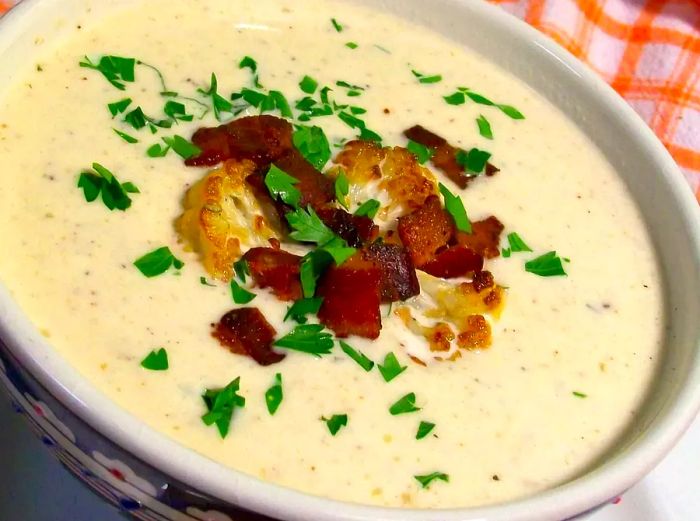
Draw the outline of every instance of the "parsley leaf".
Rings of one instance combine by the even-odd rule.
[[[237,276],[241,280],[242,284],[246,282],[246,276],[250,276],[249,266],[245,258],[242,257],[238,261],[233,262],[233,268]]]
[[[445,482],[449,482],[449,475],[439,472],[435,472],[425,475],[415,475],[414,477],[421,485],[423,489],[428,488],[431,482],[437,480],[441,480]]]
[[[507,238],[510,246],[509,250],[514,253],[521,252],[531,252],[533,251],[523,240],[517,233],[513,232],[508,235]]]
[[[373,219],[376,215],[381,206],[381,204],[378,200],[374,199],[370,199],[359,206],[354,213],[355,216],[365,216]]]
[[[342,170],[335,181],[335,195],[340,205],[347,209],[348,209],[347,202],[347,196],[349,192],[349,181]]]
[[[483,115],[479,115],[476,121],[478,126],[479,132],[481,136],[487,139],[493,139],[493,135],[490,123]]]
[[[99,71],[113,86],[120,90],[125,90],[124,82],[134,82],[135,78],[135,68],[136,60],[133,58],[128,58],[107,55],[101,57],[97,63],[92,62],[87,56],[79,63],[80,67],[87,68]]]
[[[345,29],[344,28],[334,17],[333,19],[332,17],[331,22],[336,31],[340,33],[341,32]]]
[[[157,158],[166,156],[170,149],[170,146],[163,146],[157,143],[147,148],[147,155],[152,158]]]
[[[397,401],[390,407],[389,411],[391,415],[397,415],[416,412],[422,409],[416,406],[415,403],[416,397],[415,393],[408,393]]]
[[[275,383],[267,390],[265,394],[266,405],[270,416],[275,414],[284,398],[282,384],[282,375],[278,372],[275,376]]]
[[[316,289],[316,284],[318,279],[323,272],[331,263],[333,259],[328,253],[321,249],[317,249],[308,253],[302,260],[300,268],[300,280],[304,297],[309,298],[313,297]]]
[[[320,127],[314,126],[298,126],[292,136],[293,144],[306,160],[318,170],[322,170],[331,156],[331,152],[329,142],[324,132]]]
[[[572,392],[573,396],[580,398],[587,398],[588,395],[584,393],[578,391],[574,391]]]
[[[270,91],[261,108],[262,112],[275,110],[275,109],[279,110],[282,116],[289,119],[293,118],[293,113],[289,104],[285,96],[279,91],[273,90]]]
[[[358,48],[360,46],[355,42],[350,41],[350,42],[345,43],[345,46],[353,50]]]
[[[329,431],[334,437],[342,427],[347,426],[348,422],[348,418],[347,414],[342,414],[340,415],[334,415],[330,418],[323,417],[320,419],[326,423]]]
[[[187,114],[186,108],[184,104],[177,102],[173,100],[169,100],[165,105],[163,110],[166,115],[175,121],[185,121],[187,122],[192,121],[194,116],[190,114]]]
[[[218,83],[216,75],[212,72],[210,82],[210,86],[208,90],[198,89],[199,93],[205,96],[211,97],[213,107],[215,116],[218,121],[222,121],[221,114],[224,112],[232,112],[233,106],[230,102],[218,93]]]
[[[472,227],[466,211],[464,207],[463,202],[459,196],[452,194],[446,186],[441,183],[439,185],[440,192],[443,196],[446,210],[453,218],[458,229],[459,230],[466,233],[472,233]]]
[[[501,104],[496,106],[505,114],[511,118],[516,120],[525,119],[524,115],[515,108],[508,105]]]
[[[201,149],[186,139],[177,134],[171,137],[162,137],[163,141],[175,152],[181,157],[186,160],[199,155],[203,152]]]
[[[419,72],[414,69],[412,72],[414,76],[418,79],[419,83],[424,84],[430,84],[437,83],[443,80],[441,75],[427,75]]]
[[[108,104],[108,108],[113,118],[118,114],[125,112],[125,111],[132,102],[131,98],[125,98],[121,100],[113,103]]]
[[[453,105],[461,105],[466,102],[466,98],[464,93],[458,91],[450,95],[444,96],[443,98],[448,104]]]
[[[563,276],[567,276],[562,264],[562,259],[558,257],[555,251],[551,251],[543,255],[525,263],[525,269],[526,271],[542,277]]]
[[[303,92],[308,94],[312,94],[316,91],[318,86],[318,82],[313,78],[307,75],[305,75],[303,79],[300,81],[299,86]]]
[[[476,174],[479,174],[484,171],[486,165],[491,156],[491,153],[476,148],[472,148],[467,152],[461,149],[456,155],[456,161],[469,172]]]
[[[325,244],[332,240],[335,236],[334,232],[321,220],[310,205],[305,211],[303,208],[298,208],[294,211],[286,214],[286,218],[290,226],[294,230],[289,235],[291,238],[300,242],[310,242],[320,244]]]
[[[231,279],[230,284],[231,292],[233,300],[237,304],[246,304],[250,302],[256,298],[256,294],[253,293],[240,286],[235,280],[236,279]]]
[[[139,142],[139,140],[130,135],[120,131],[115,128],[111,129],[121,138],[125,141],[130,144],[134,144]]]
[[[341,349],[353,360],[361,367],[367,372],[371,371],[375,364],[367,356],[360,352],[356,350],[351,346],[345,342],[343,340],[339,341]]]
[[[303,298],[296,301],[289,308],[284,318],[284,321],[291,319],[301,324],[307,323],[306,315],[314,315],[318,313],[323,302],[323,297],[318,297],[316,298]]]
[[[421,421],[416,434],[416,440],[420,440],[428,436],[433,430],[435,428],[435,424],[430,422]]]
[[[146,369],[154,371],[164,371],[169,368],[169,364],[167,352],[164,348],[160,348],[156,350],[152,350],[141,362],[141,366]]]
[[[273,164],[270,167],[264,181],[267,188],[274,199],[280,198],[284,203],[294,207],[298,207],[301,197],[300,191],[293,186],[300,181],[286,173]]]
[[[176,258],[168,247],[161,247],[142,256],[133,263],[136,268],[146,277],[151,278],[165,273],[171,266],[178,270],[185,266],[183,262]]]
[[[421,144],[411,140],[409,140],[406,149],[416,156],[417,159],[420,164],[424,164],[431,159],[435,152],[434,150]]]
[[[201,276],[200,279],[200,284],[206,286],[213,287],[217,287],[213,284],[210,284],[204,276]]]
[[[241,408],[245,406],[245,398],[238,394],[240,385],[240,377],[238,377],[222,389],[206,390],[202,397],[207,408],[208,412],[201,417],[202,421],[208,426],[215,424],[222,438],[226,438],[228,434],[233,414],[236,407]]]
[[[257,73],[257,62],[253,58],[249,56],[245,56],[239,63],[239,69],[241,69],[248,68],[253,74]]]
[[[123,121],[131,126],[136,130],[139,130],[145,127],[147,123],[146,117],[141,107],[137,107],[137,108],[133,110],[126,114]]]
[[[387,382],[391,381],[398,376],[407,369],[407,366],[401,366],[397,358],[392,351],[386,355],[384,360],[384,364],[378,364],[378,368],[383,378]]]
[[[79,177],[77,186],[82,189],[85,198],[87,202],[93,202],[101,193],[103,204],[110,210],[118,209],[123,212],[130,207],[132,202],[129,193],[139,193],[138,189],[132,182],[120,183],[117,179],[115,175],[106,168],[98,163],[93,163],[92,170],[81,172]]]
[[[285,336],[277,340],[273,345],[283,348],[299,351],[319,357],[330,353],[334,345],[333,339],[331,334],[324,330],[324,326],[320,324],[302,324],[296,326],[292,331]]]
[[[342,111],[338,113],[338,118],[351,128],[358,129],[360,130],[359,139],[376,141],[381,144],[382,138],[377,133],[366,128],[366,124],[364,121],[349,113]]]
[[[344,239],[337,236],[319,247],[318,251],[322,251],[328,253],[332,258],[338,267],[358,251],[353,247],[349,247]]]

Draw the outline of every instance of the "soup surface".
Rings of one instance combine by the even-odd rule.
[[[0,278],[49,342],[100,391],[152,427],[209,458],[256,477],[317,495],[367,504],[425,508],[482,505],[525,496],[574,478],[607,452],[636,415],[654,372],[663,333],[662,288],[652,247],[639,213],[613,170],[588,139],[542,97],[489,61],[428,30],[388,15],[328,0],[154,0],[129,3],[105,17],[91,14],[88,3],[81,19],[56,21],[76,27],[57,44],[41,44],[36,58],[0,99],[0,209]],[[387,303],[382,306],[382,331],[377,341],[350,335],[346,342],[379,364],[392,352],[407,369],[387,383],[376,367],[366,372],[338,347],[321,358],[289,349],[283,361],[266,367],[223,348],[211,334],[211,325],[234,307],[230,285],[214,279],[175,230],[185,194],[209,169],[187,167],[172,149],[163,157],[149,157],[146,149],[176,134],[190,140],[196,128],[219,125],[212,110],[211,73],[216,73],[222,122],[234,117],[227,109],[231,93],[246,89],[283,92],[298,122],[296,102],[308,95],[298,84],[308,75],[320,87],[330,85],[334,102],[364,108],[356,115],[389,146],[407,146],[402,131],[418,124],[435,131],[456,147],[488,151],[499,174],[479,177],[462,190],[430,163],[426,164],[451,192],[460,196],[472,221],[495,215],[505,226],[501,247],[512,249],[505,235],[515,232],[532,249],[489,260],[486,266],[508,295],[499,318],[489,318],[493,341],[488,349],[461,350],[455,361],[432,361],[425,339],[412,333]],[[77,178],[94,163],[106,166],[120,181],[136,184],[129,209],[111,211],[98,199],[88,203]],[[208,411],[201,397],[205,389],[221,388],[239,376],[246,407],[236,407],[226,438],[200,418]],[[134,81],[111,82],[100,71],[78,65],[86,56],[95,64],[105,55],[132,57],[160,70],[168,88],[164,88],[153,68],[137,63]],[[268,291],[238,282],[257,296],[253,302],[281,337],[296,326],[284,317],[288,308]],[[147,279],[133,264],[136,258],[165,245],[185,266]],[[359,132],[334,114],[302,123],[323,128],[334,154]],[[140,126],[125,116],[138,106],[157,123],[170,117],[162,110],[169,99],[183,104],[192,121],[170,110],[171,128]],[[567,276],[538,276],[524,264],[554,250]],[[146,354],[159,347],[167,350],[169,370],[151,372],[140,365]],[[280,373],[284,398],[274,416],[267,411],[265,394]],[[391,415],[390,406],[414,392],[416,411]],[[131,98],[130,107],[111,113],[107,105]],[[238,99],[239,117],[260,113]],[[496,103],[488,104],[457,89],[464,86]],[[423,439],[416,439],[420,423],[435,425]],[[525,119],[514,117],[497,104],[514,106]],[[355,205],[374,194],[358,189]],[[113,128],[139,141],[131,144]],[[408,300],[408,308],[428,296]]]

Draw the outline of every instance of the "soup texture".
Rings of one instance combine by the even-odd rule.
[[[636,417],[656,368],[663,334],[662,286],[650,238],[624,185],[602,155],[566,117],[536,92],[481,56],[433,32],[376,10],[333,0],[134,0],[104,12],[87,1],[81,18],[55,22],[73,27],[69,35],[50,45],[38,38],[36,60],[29,63],[0,99],[0,279],[52,346],[101,392],[145,423],[208,458],[249,475],[319,496],[373,505],[426,508],[477,506],[520,498],[568,481],[596,464]],[[243,167],[214,160],[202,167],[184,163],[207,151],[194,132],[262,113],[294,123],[294,148],[330,180],[331,196],[375,220],[375,244],[397,244],[397,220],[427,207],[428,199],[396,203],[403,176],[392,192],[379,186],[384,176],[362,183],[337,156],[359,137],[363,146],[408,147],[397,152],[427,180],[437,212],[452,228],[454,238],[493,215],[504,226],[482,267],[493,275],[498,304],[475,312],[464,336],[461,308],[445,296],[441,314],[429,313],[440,299],[461,284],[464,289],[482,276],[480,268],[447,275],[418,261],[428,246],[408,247],[417,270],[422,293],[380,307],[381,335],[342,332],[354,320],[345,315],[325,320],[318,307],[338,295],[324,286],[324,270],[353,266],[347,257],[363,246],[331,233],[304,243],[287,234],[300,228],[267,221],[216,221],[226,211],[242,217],[249,185],[243,183],[222,198],[231,208],[207,202],[196,186],[211,170]],[[304,301],[309,315],[287,317],[293,299],[283,301],[255,278],[237,276],[232,262],[241,255],[222,254],[198,226],[206,210],[217,233],[245,235],[238,243],[243,254],[252,246],[280,249],[300,256],[315,252],[326,264],[310,275],[325,302]],[[257,308],[276,340],[294,335],[255,358],[211,334],[220,319],[235,308]],[[295,211],[299,219],[313,219],[315,211],[293,199],[306,196],[292,170],[247,165],[276,200],[281,219]],[[451,145],[461,172],[449,177],[439,165],[439,146],[414,133],[411,144],[403,132],[419,124]],[[342,307],[368,289],[358,270],[337,300]],[[355,302],[347,313],[374,312],[374,307]],[[251,327],[261,317],[248,315],[236,327]],[[254,263],[237,264],[240,276]]]

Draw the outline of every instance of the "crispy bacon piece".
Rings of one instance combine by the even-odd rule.
[[[270,288],[279,300],[290,301],[299,299],[303,296],[299,277],[301,257],[279,249],[258,247],[251,249],[242,256],[247,261],[250,273],[257,286],[263,288]]]
[[[334,181],[329,177],[316,170],[296,149],[292,149],[275,161],[275,165],[286,173],[300,181],[295,186],[301,193],[300,206],[305,207],[309,205],[318,210],[335,200],[335,194]]]
[[[369,245],[362,250],[363,257],[367,260],[374,262],[380,271],[381,283],[380,292],[382,302],[387,302],[403,301],[420,293],[420,287],[413,263],[406,249],[400,245],[381,242],[376,242]]]
[[[379,229],[370,218],[361,216],[355,216],[342,209],[330,208],[324,208],[317,212],[320,219],[334,232],[348,243],[352,247],[359,248],[364,244],[373,240],[377,237]]]
[[[463,328],[459,333],[457,339],[457,343],[460,348],[470,350],[485,349],[491,346],[491,329],[490,325],[483,315],[471,315],[464,319]]]
[[[491,216],[484,220],[472,223],[472,234],[467,234],[460,231],[457,232],[457,243],[470,248],[477,253],[487,259],[498,257],[500,254],[499,246],[500,240],[500,236],[505,226],[495,217]]]
[[[220,126],[211,128],[201,128],[195,132],[191,141],[202,150],[201,154],[185,161],[187,166],[211,166],[228,159],[251,160],[260,168],[268,166],[289,151],[293,149],[292,136],[293,129],[290,123],[283,119],[268,115],[261,115],[241,118]]]
[[[420,267],[421,270],[431,275],[442,278],[450,278],[461,277],[471,273],[480,271],[483,267],[483,258],[471,249],[460,245],[456,245],[437,253],[435,257]]]
[[[265,366],[280,362],[286,355],[273,351],[272,344],[276,335],[276,331],[267,321],[258,308],[240,308],[227,312],[217,324],[213,324],[214,330],[211,335],[218,340],[222,345],[234,353],[250,356],[259,364]]]
[[[344,338],[350,335],[357,335],[375,340],[379,336],[381,328],[380,299],[380,281],[381,273],[379,269],[373,262],[366,260],[358,253],[341,265],[331,267],[321,278],[317,292],[324,300],[318,314],[319,321],[334,331],[338,337]]]
[[[398,232],[401,240],[407,249],[415,265],[419,268],[434,259],[437,252],[446,247],[455,234],[456,229],[453,219],[443,209],[437,196],[430,196],[422,207],[415,211],[398,219]]]

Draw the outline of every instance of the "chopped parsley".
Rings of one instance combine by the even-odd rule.
[[[376,215],[381,206],[381,204],[378,200],[374,199],[370,199],[366,201],[359,206],[354,213],[355,216],[365,216],[373,219]]]
[[[493,139],[493,135],[490,123],[483,115],[478,115],[480,116],[476,120],[480,135],[485,138],[491,140]]]
[[[533,251],[523,240],[517,233],[513,232],[507,236],[511,252],[531,252]]]
[[[347,209],[348,209],[347,202],[347,197],[349,193],[349,181],[342,170],[335,181],[335,195],[340,205]]]
[[[188,113],[184,104],[177,102],[173,100],[168,100],[163,109],[164,113],[174,121],[182,121],[189,122],[193,120],[194,116]]]
[[[111,129],[121,138],[125,141],[130,144],[134,144],[139,142],[139,140],[130,135],[120,131],[115,128]]]
[[[158,158],[166,156],[170,150],[170,146],[163,146],[157,143],[148,148],[146,152],[149,157],[154,158]]]
[[[239,63],[239,69],[243,69],[248,68],[253,74],[257,73],[257,68],[258,66],[256,60],[249,56],[245,56]]]
[[[318,87],[318,82],[313,78],[307,75],[305,75],[303,79],[300,81],[299,86],[301,90],[305,93],[310,94],[314,94]]]
[[[589,396],[586,394],[578,391],[574,391],[572,392],[573,396],[580,398],[586,398]]]
[[[159,348],[151,351],[141,362],[141,366],[146,369],[153,371],[164,371],[169,368],[169,364],[167,351],[163,348]]]
[[[402,373],[407,369],[407,366],[401,366],[397,358],[392,351],[386,355],[384,360],[384,364],[378,364],[378,368],[383,378],[387,382],[391,381]]]
[[[364,87],[357,85],[351,84],[346,81],[340,80],[336,81],[336,85],[343,88],[347,89],[347,95],[350,97],[355,97],[360,96],[365,89]],[[344,106],[341,108],[345,108],[348,106]]]
[[[184,266],[183,262],[174,256],[169,247],[165,246],[156,249],[142,256],[133,263],[136,268],[145,276],[149,278],[155,277],[164,273],[173,266],[178,271]]]
[[[417,431],[416,436],[415,435],[416,440],[420,440],[428,436],[435,428],[435,424],[431,422],[421,421]]]
[[[87,202],[93,202],[101,194],[103,204],[110,210],[118,209],[116,210],[124,211],[130,207],[132,203],[129,193],[139,193],[138,189],[132,182],[121,183],[117,180],[116,176],[106,168],[98,163],[93,163],[91,170],[81,172],[78,181],[77,186],[83,190],[83,194]]]
[[[322,245],[331,241],[335,236],[334,232],[321,220],[310,205],[305,211],[303,208],[298,208],[294,211],[286,214],[286,218],[290,226],[293,230],[290,234],[290,238],[300,242],[310,242]]]
[[[360,352],[356,350],[351,346],[345,342],[341,340],[339,343],[342,350],[346,354],[367,372],[371,371],[375,364],[367,356]]]
[[[274,345],[282,348],[289,349],[305,353],[319,357],[330,353],[334,345],[333,339],[331,334],[324,330],[324,326],[320,324],[302,324],[296,326],[292,331],[285,336],[277,340]]]
[[[318,249],[308,253],[302,260],[300,268],[300,278],[303,294],[305,298],[312,298],[315,292],[317,281],[320,276],[327,267],[331,264],[332,260],[329,254],[320,249]]]
[[[324,299],[320,297],[304,298],[295,301],[289,308],[284,318],[284,321],[291,319],[298,323],[303,324],[307,322],[306,315],[314,315],[318,313],[322,304]]]
[[[215,285],[208,282],[206,278],[207,277],[201,276],[200,279],[200,284],[206,286],[212,287],[216,287]]]
[[[136,130],[139,130],[145,127],[147,123],[146,117],[141,107],[137,107],[137,108],[133,110],[126,114],[123,121],[131,126]]]
[[[80,67],[87,68],[99,71],[113,86],[120,90],[125,90],[124,82],[135,82],[135,71],[136,59],[106,55],[101,57],[97,63],[92,62],[86,55],[80,63]]]
[[[350,42],[345,43],[345,46],[353,50],[358,48],[360,46],[355,42],[350,41]]]
[[[455,93],[443,97],[448,104],[455,105],[461,105],[465,103],[467,98],[477,104],[495,107],[509,117],[516,120],[525,119],[524,115],[514,107],[506,104],[499,104],[480,94],[476,93],[465,87],[459,87]]]
[[[440,480],[445,482],[449,482],[449,475],[439,472],[435,472],[425,475],[415,475],[414,477],[420,484],[423,489],[428,488],[431,483],[436,480]]]
[[[282,384],[282,375],[278,372],[275,376],[274,384],[265,392],[265,399],[267,408],[270,415],[274,415],[275,414],[284,398]]]
[[[236,279],[231,279],[230,284],[231,292],[233,301],[237,304],[246,304],[250,302],[257,297],[255,294],[241,287],[235,280]]]
[[[472,227],[463,203],[460,197],[452,194],[446,186],[441,183],[439,185],[440,192],[443,196],[446,210],[452,217],[458,229],[459,230],[466,233],[472,233]]]
[[[320,127],[314,126],[298,126],[292,136],[293,143],[295,147],[309,163],[310,163],[318,170],[322,170],[331,156],[331,152],[329,142],[324,132]]]
[[[414,76],[418,79],[419,83],[424,84],[431,84],[440,82],[443,79],[441,75],[427,75],[419,72],[414,69],[413,68],[412,72]]]
[[[230,429],[231,422],[235,408],[243,408],[245,405],[245,398],[238,394],[240,385],[240,376],[228,384],[225,388],[221,389],[206,390],[202,397],[207,408],[208,412],[201,417],[202,421],[208,426],[215,424],[222,438],[226,438]]]
[[[458,91],[450,95],[442,97],[448,104],[453,105],[461,105],[465,103],[466,99],[464,93]]]
[[[301,193],[294,185],[298,183],[297,179],[289,175],[273,164],[270,167],[264,181],[267,188],[273,198],[282,200],[284,203],[294,207],[298,207],[301,197]]]
[[[162,137],[163,141],[176,153],[181,157],[186,160],[201,154],[202,150],[189,141],[179,135],[175,135],[171,137]]]
[[[562,259],[557,255],[555,251],[551,251],[543,255],[525,263],[525,269],[526,271],[542,277],[563,276],[567,275],[562,264]]]
[[[351,128],[360,130],[359,139],[375,141],[381,144],[382,138],[377,133],[371,130],[367,129],[366,124],[364,121],[349,113],[342,111],[338,113],[338,118]]]
[[[335,436],[339,431],[343,427],[347,426],[348,422],[348,418],[347,414],[342,414],[338,415],[337,414],[329,418],[322,417],[321,420],[325,422],[331,435]]]
[[[434,150],[410,139],[406,147],[411,153],[415,155],[417,159],[420,164],[424,164],[431,159],[435,152]]]
[[[415,412],[416,412],[422,409],[416,406],[415,403],[416,397],[415,393],[412,392],[407,394],[401,398],[390,407],[389,411],[391,415],[398,415]]]
[[[233,108],[232,103],[218,93],[218,83],[216,75],[212,72],[211,76],[209,89],[205,90],[200,88],[198,92],[203,95],[211,98],[213,110],[217,121],[222,121],[221,114],[225,112],[232,112]]]
[[[460,150],[456,155],[456,160],[468,173],[477,174],[477,175],[483,172],[487,163],[491,156],[491,153],[475,148],[473,148],[468,151]]]
[[[333,19],[332,17],[331,22],[335,30],[340,33],[340,31],[341,33],[344,29],[343,25],[338,22],[334,17]]]
[[[131,98],[125,98],[113,103],[108,104],[108,109],[113,118],[117,115],[126,111],[126,110],[132,102]]]
[[[246,259],[243,257],[233,263],[233,268],[236,275],[242,283],[246,283],[246,276],[250,276],[249,266]]]

